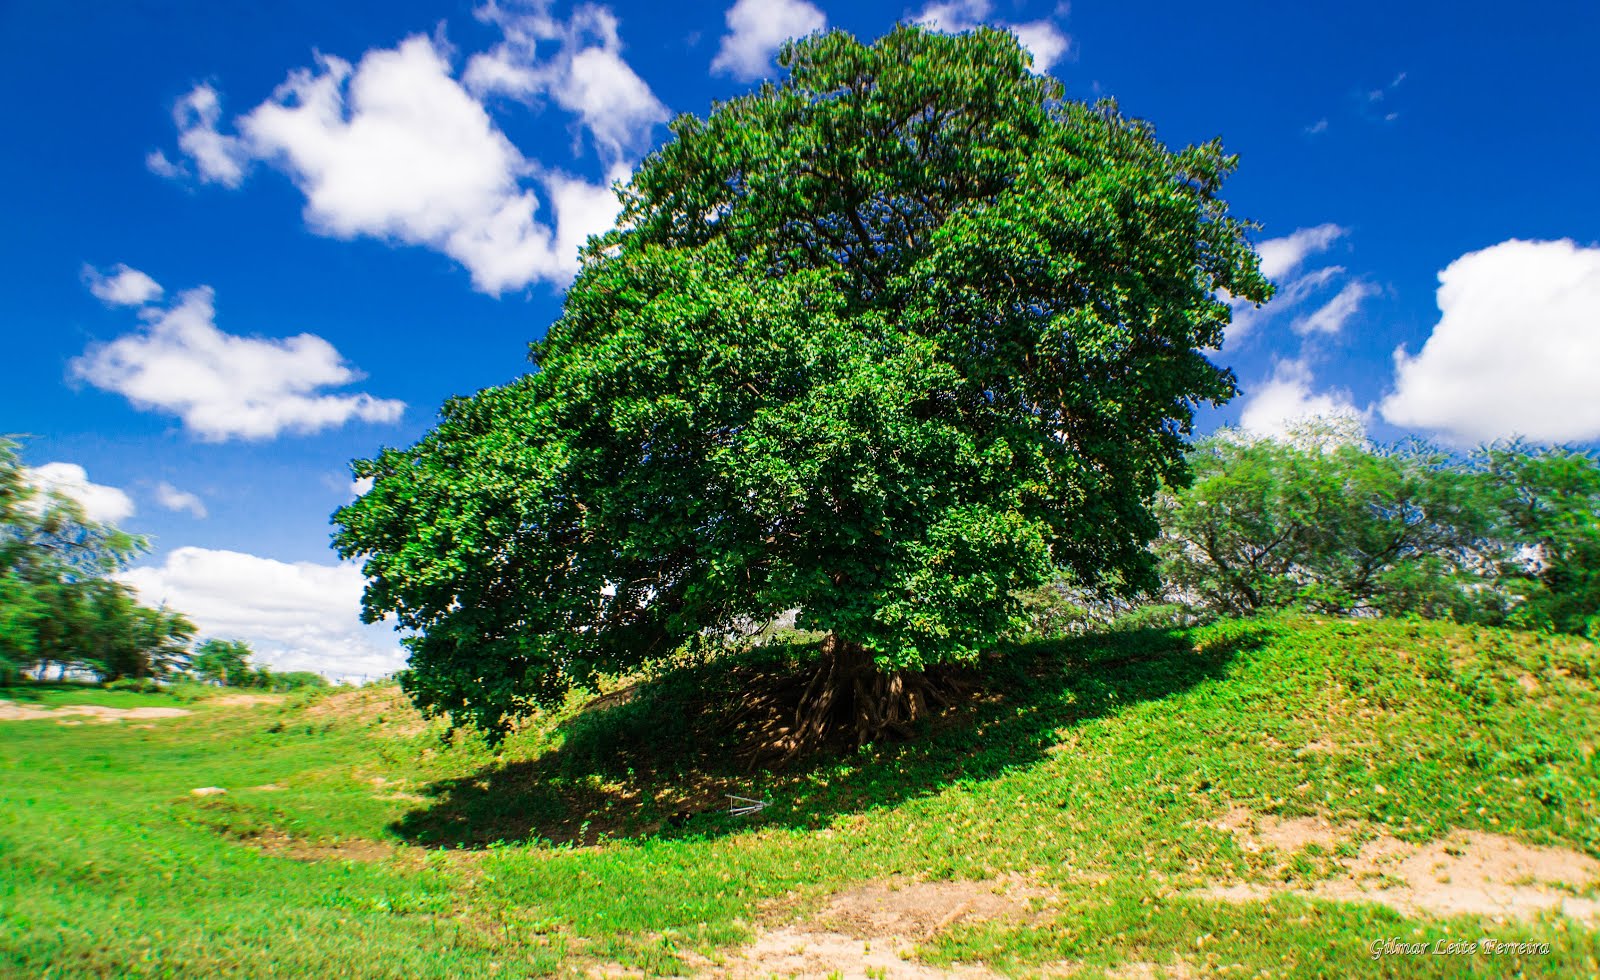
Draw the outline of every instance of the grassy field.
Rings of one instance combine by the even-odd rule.
[[[1009,975],[1148,976],[1600,976],[1593,881],[1542,879],[1535,858],[1582,870],[1600,856],[1600,648],[1581,641],[1426,623],[1279,618],[1019,645],[977,666],[965,680],[973,694],[910,741],[830,754],[772,773],[745,752],[752,723],[744,691],[790,669],[801,648],[776,645],[720,659],[675,662],[531,722],[499,751],[421,720],[389,686],[241,704],[194,690],[171,696],[59,690],[32,692],[49,705],[185,708],[184,717],[0,721],[0,974],[22,976],[527,976],[597,972],[766,974],[801,961],[775,945],[859,945],[821,973],[908,977],[961,964]],[[1467,894],[1473,874],[1498,854],[1518,910],[1438,908],[1402,872],[1427,860],[1446,894]],[[1403,955],[1395,944],[1481,941],[1531,944],[1460,955]],[[727,793],[772,801],[759,815],[722,813]],[[850,912],[897,895],[908,905],[900,920]]]

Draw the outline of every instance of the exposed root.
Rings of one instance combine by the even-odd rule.
[[[783,765],[830,742],[848,739],[857,747],[887,736],[908,737],[914,723],[951,704],[952,683],[924,672],[882,671],[865,648],[830,634],[823,643],[822,656],[793,709],[793,722],[774,741]]]

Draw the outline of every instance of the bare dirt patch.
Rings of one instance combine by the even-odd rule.
[[[1111,969],[1106,975],[1115,980],[1181,980],[1186,980],[1197,975],[1184,959],[1179,958],[1168,964],[1159,964],[1143,961],[1127,963]]]
[[[1349,836],[1323,817],[1282,818],[1272,815],[1258,815],[1247,809],[1236,807],[1209,826],[1232,833],[1242,848],[1253,854],[1269,847],[1288,852],[1298,851],[1314,844],[1327,850],[1332,849]]]
[[[207,703],[216,706],[229,706],[246,707],[264,704],[278,704],[284,700],[284,696],[280,695],[246,694],[231,694],[208,699]]]
[[[901,879],[869,884],[836,895],[815,921],[845,935],[864,939],[893,936],[927,940],[949,926],[962,921],[1016,920],[1036,917],[1035,898],[1041,904],[1053,894],[1014,876],[986,881],[921,882]]]
[[[1319,753],[1329,755],[1340,755],[1345,754],[1345,750],[1334,743],[1321,739],[1314,739],[1294,751],[1295,756],[1302,757]]]
[[[303,717],[309,720],[346,720],[359,719],[378,724],[386,736],[410,737],[420,734],[428,728],[429,723],[395,684],[383,686],[338,690],[320,696],[304,709]]]
[[[125,709],[91,705],[71,705],[52,708],[0,700],[0,721],[19,721],[53,719],[58,721],[65,718],[81,717],[90,719],[97,723],[116,723],[126,720],[176,717],[191,714],[189,710],[169,707],[138,707]]]
[[[305,709],[304,715],[308,718],[319,718],[331,716],[343,716],[358,713],[361,709],[375,706],[371,692],[359,688],[354,690],[340,691],[322,696]]]
[[[1198,892],[1201,896],[1236,902],[1264,900],[1283,893],[1337,902],[1370,902],[1388,906],[1403,914],[1430,916],[1477,915],[1500,919],[1529,918],[1550,910],[1589,923],[1600,922],[1600,900],[1585,895],[1600,885],[1600,862],[1572,849],[1531,845],[1506,836],[1473,831],[1458,831],[1426,845],[1403,841],[1380,829],[1377,837],[1365,842],[1355,856],[1337,859],[1342,873],[1328,879],[1306,883],[1242,884],[1215,887]],[[1360,825],[1336,826],[1320,818],[1282,819],[1235,810],[1213,825],[1233,833],[1245,849],[1255,851],[1271,846],[1287,856],[1313,843],[1329,850],[1362,834]]]
[[[866,978],[903,978],[909,980],[949,976],[983,978],[998,976],[980,964],[935,968],[914,961],[915,947],[958,923],[984,921],[1031,921],[1039,918],[1053,893],[1015,876],[986,881],[928,882],[900,879],[871,883],[835,895],[816,916],[806,922],[762,930],[754,941],[719,964],[704,964],[703,975],[732,978],[781,976]]]
[[[295,838],[276,830],[268,830],[241,838],[242,842],[260,851],[304,862],[339,861],[377,862],[396,856],[397,850],[394,846],[377,841],[356,838],[336,841],[320,841]]]

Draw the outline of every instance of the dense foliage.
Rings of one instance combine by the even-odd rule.
[[[953,37],[904,26],[869,47],[838,31],[785,47],[786,80],[672,124],[674,140],[647,158],[625,188],[618,228],[591,243],[560,319],[534,348],[535,375],[446,404],[440,424],[416,446],[355,464],[374,489],[336,515],[341,554],[365,560],[367,617],[394,615],[415,634],[405,686],[420,705],[498,730],[515,714],[686,641],[801,607],[800,626],[828,633],[823,659],[833,661],[818,714],[838,687],[868,733],[903,717],[894,704],[926,665],[972,657],[1013,624],[1021,593],[1065,567],[1085,582],[1153,585],[1151,501],[1163,481],[1180,482],[1193,406],[1230,397],[1234,380],[1201,353],[1219,343],[1229,314],[1217,291],[1260,301],[1270,293],[1240,225],[1216,194],[1234,162],[1215,141],[1173,153],[1113,105],[1062,102],[1059,82],[1035,74],[1012,35],[987,29]]]
[[[1520,446],[1488,448],[1479,458],[1495,495],[1505,537],[1519,548],[1507,570],[1525,600],[1509,617],[1515,625],[1585,635],[1600,642],[1600,462],[1594,455],[1565,449],[1533,450]]]
[[[63,494],[41,489],[30,482],[14,443],[0,439],[0,678],[28,669],[41,673],[52,665],[61,670],[88,670],[107,680],[158,675],[180,666],[195,628],[181,613],[139,605],[130,587],[106,577],[144,549],[144,539],[87,519],[80,504]]]
[[[1534,450],[1518,445],[1488,447],[1463,458],[1417,442],[1391,447],[1375,446],[1356,436],[1313,426],[1288,439],[1250,439],[1228,431],[1201,442],[1189,455],[1193,482],[1162,496],[1163,535],[1157,543],[1167,597],[1217,612],[1243,614],[1293,607],[1337,614],[1414,614],[1467,622],[1503,623],[1600,637],[1600,465],[1592,455],[1562,449]]]

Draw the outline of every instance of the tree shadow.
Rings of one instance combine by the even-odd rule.
[[[770,728],[773,699],[759,693],[787,687],[816,654],[815,646],[773,646],[678,668],[627,691],[601,698],[560,726],[559,746],[535,757],[496,764],[464,778],[438,781],[422,791],[432,799],[389,825],[400,837],[421,846],[479,848],[498,842],[543,841],[553,845],[589,846],[607,840],[719,835],[760,825],[808,826],[845,814],[898,804],[959,780],[983,780],[1038,761],[1060,738],[1061,730],[1222,677],[1235,654],[1262,644],[1270,630],[1251,623],[1220,631],[1137,630],[1008,645],[959,673],[959,686],[968,692],[957,704],[922,724],[912,739],[852,749],[835,745],[776,771],[750,765],[752,733]],[[729,814],[729,795],[772,802],[756,814]]]

